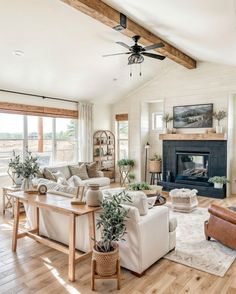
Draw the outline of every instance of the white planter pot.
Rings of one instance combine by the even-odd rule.
[[[222,189],[223,188],[223,184],[219,183],[214,183],[214,188],[218,189]]]
[[[216,126],[216,133],[219,133],[217,134],[222,133],[223,133],[223,127],[221,126]]]
[[[92,206],[97,207],[95,206],[100,206],[100,202],[102,201],[103,195],[101,191],[99,189],[99,185],[97,184],[89,184],[89,187],[86,193],[86,202],[88,206]]]

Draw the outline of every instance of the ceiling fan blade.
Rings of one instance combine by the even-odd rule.
[[[126,44],[122,42],[115,42],[118,44],[126,48],[127,49],[131,50],[131,47]]]
[[[143,52],[142,51],[142,55],[153,58],[161,60],[163,60],[167,57],[160,55],[151,53]]]
[[[157,48],[161,48],[165,46],[164,45],[163,43],[156,43],[158,44],[153,44],[145,47],[141,50],[143,51],[147,51],[152,50]]]
[[[130,54],[133,52],[126,52],[124,53],[120,53],[110,54],[102,55],[102,57],[106,57],[118,55]]]

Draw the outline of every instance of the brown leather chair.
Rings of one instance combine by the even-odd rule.
[[[211,237],[223,244],[235,250],[236,250],[236,212],[233,211],[227,208],[222,207],[212,204],[208,210],[210,214],[210,216],[209,220],[205,222],[205,235],[207,240],[211,240]]]

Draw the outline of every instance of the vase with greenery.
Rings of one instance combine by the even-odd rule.
[[[10,160],[8,164],[8,168],[7,172],[10,177],[12,180],[13,187],[17,187],[20,186],[21,182],[19,178],[17,176],[16,171],[16,167],[19,165],[20,161],[20,155],[16,155],[14,149],[13,151],[12,158]]]
[[[224,176],[216,176],[209,178],[208,182],[209,182],[214,184],[214,188],[221,189],[222,189],[224,184],[229,183],[229,180]]]
[[[36,176],[39,171],[39,166],[37,162],[38,158],[33,156],[29,151],[24,160],[20,160],[20,156],[13,157],[11,160],[10,158],[9,167],[14,168],[14,170],[18,178],[22,177],[23,179],[21,187],[22,190],[27,192],[31,191],[33,187],[32,183],[32,179]]]
[[[165,134],[169,133],[168,127],[168,123],[173,120],[173,117],[167,113],[165,114],[164,114],[162,119],[165,124],[165,126],[163,130],[164,135]]]
[[[128,217],[128,210],[124,208],[121,204],[131,202],[130,196],[124,191],[120,193],[112,196],[103,197],[101,204],[102,211],[97,219],[96,226],[99,231],[101,235],[99,241],[95,240],[95,244],[93,250],[92,258],[93,270],[99,275],[105,277],[110,276],[115,274],[117,270],[117,266],[119,258],[118,241],[125,240],[124,236],[126,233],[126,227],[125,222]]]
[[[162,168],[162,160],[161,156],[156,153],[155,153],[153,157],[149,159],[149,171],[154,173],[155,172],[161,172]]]
[[[216,132],[217,133],[221,133],[223,132],[223,128],[220,124],[220,123],[223,119],[227,117],[227,112],[222,110],[221,111],[213,112],[213,118],[217,121]]]

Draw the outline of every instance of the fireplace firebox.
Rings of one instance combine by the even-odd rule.
[[[224,198],[226,195],[226,188],[220,189],[214,189],[213,185],[208,182],[208,179],[213,176],[226,176],[227,168],[227,141],[221,140],[217,141],[205,140],[187,141],[189,140],[163,140],[163,180],[161,183],[164,189],[168,191],[174,188],[184,188],[197,189],[199,195],[220,198]]]

